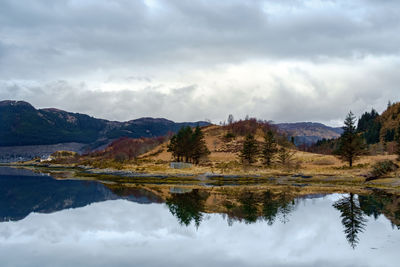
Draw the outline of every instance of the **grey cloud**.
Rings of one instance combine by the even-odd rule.
[[[156,1],[157,7],[148,6],[145,1],[45,1],[19,1],[3,0],[0,15],[0,36],[9,53],[4,63],[10,68],[2,68],[0,73],[9,78],[40,77],[56,75],[60,78],[72,76],[91,71],[95,68],[129,67],[134,68],[154,66],[177,65],[215,64],[242,61],[251,58],[295,58],[312,59],[361,55],[390,55],[399,53],[399,5],[396,1],[386,1],[382,7],[371,1],[354,1],[349,4],[345,1],[324,1],[320,4],[306,4],[301,1],[284,1],[278,4],[274,1]],[[43,74],[35,73],[35,69],[43,69]],[[19,58],[20,53],[24,55],[25,61]]]
[[[217,123],[230,113],[243,118],[246,114],[277,121],[313,120],[327,122],[341,119],[350,108],[357,114],[374,107],[382,111],[389,99],[395,100],[400,97],[397,86],[400,82],[397,73],[400,55],[400,2],[363,0],[351,1],[304,1],[296,0],[274,1],[212,1],[204,0],[188,1],[176,0],[164,1],[156,0],[130,1],[126,0],[108,1],[103,0],[61,1],[40,0],[34,1],[1,0],[0,8],[0,98],[26,100],[39,107],[56,107],[109,119],[126,120],[142,116],[165,117],[180,121],[210,118]],[[220,85],[219,80],[227,79],[223,69],[242,65],[253,61],[266,62],[271,66],[287,61],[313,65],[313,69],[296,68],[289,70],[287,75],[266,72],[265,76],[277,76],[271,84],[251,83],[253,73],[235,75],[243,82],[238,84],[233,80]],[[319,75],[317,71],[326,69],[329,62],[336,66],[337,75],[332,78],[328,70]],[[111,90],[98,89],[95,82],[121,86]],[[293,77],[301,77],[301,82],[293,83]],[[347,68],[352,75],[342,72],[341,68]],[[375,59],[374,63],[364,64],[370,58]],[[213,72],[222,74],[209,79]],[[307,87],[306,91],[298,90],[299,86]],[[196,76],[196,72],[210,75]]]

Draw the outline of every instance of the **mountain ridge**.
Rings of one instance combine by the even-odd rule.
[[[297,122],[293,123],[281,123],[275,124],[278,128],[279,131],[293,137],[296,145],[302,145],[304,144],[309,145],[314,143],[322,139],[334,139],[339,137],[343,131],[341,127],[332,127],[325,125],[321,123],[311,122]]]
[[[176,122],[162,118],[155,118],[145,117],[122,122],[105,120],[78,113],[74,113],[54,108],[35,109],[30,103],[23,101],[4,100],[0,102],[0,139],[0,146],[46,145],[62,143],[76,142],[91,145],[91,148],[106,144],[117,138],[124,137],[136,138],[145,137],[154,137],[166,135],[169,132],[175,132],[183,126],[194,126],[198,125],[203,126],[210,124],[204,121],[190,122]]]
[[[176,132],[183,126],[205,126],[211,124],[205,121],[189,122],[177,122],[164,118],[143,117],[126,121],[114,121],[97,118],[85,114],[70,112],[55,108],[47,108],[37,109],[32,105],[26,101],[4,100],[0,102],[0,139],[0,147],[11,146],[50,145],[62,143],[69,143],[74,142],[86,144],[88,151],[109,143],[116,139],[123,137],[135,138],[164,136],[170,132]],[[321,123],[311,122],[296,122],[294,123],[279,123],[275,124],[279,130],[289,136],[293,136],[297,145],[302,144],[310,144],[324,138],[328,139],[340,137],[341,129],[327,126]]]

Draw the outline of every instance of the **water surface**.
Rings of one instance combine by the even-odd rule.
[[[362,196],[351,194],[314,195],[295,198],[286,193],[277,195],[268,191],[255,193],[244,189],[230,196],[217,195],[205,190],[179,190],[172,188],[167,196],[149,188],[111,188],[97,182],[62,180],[56,180],[51,177],[1,168],[0,178],[0,255],[3,266],[219,266],[398,266],[398,251],[400,247],[400,233],[398,229],[400,202],[398,197],[380,192]]]

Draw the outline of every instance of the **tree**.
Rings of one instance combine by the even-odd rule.
[[[264,139],[264,141],[262,151],[262,155],[266,166],[270,166],[273,158],[277,151],[277,145],[274,136],[273,132],[270,130],[265,134]]]
[[[241,153],[240,157],[241,157],[243,163],[250,164],[255,162],[258,151],[258,146],[257,142],[252,134],[248,134],[245,139]]]
[[[338,148],[334,153],[343,161],[348,162],[350,168],[353,166],[353,162],[361,155],[364,153],[365,146],[361,135],[356,132],[355,121],[355,117],[351,111],[350,111],[345,120],[343,129],[344,131],[339,139],[339,143]]]
[[[400,161],[400,125],[397,130],[396,137],[395,135],[396,146],[396,150],[395,152],[397,156],[397,160]]]
[[[199,126],[197,126],[192,136],[192,146],[193,148],[191,157],[193,161],[194,164],[198,164],[201,158],[206,156],[210,154],[210,152],[207,147],[205,142],[204,135],[201,130]]]
[[[367,144],[375,144],[379,142],[380,138],[381,124],[378,119],[379,115],[373,108],[370,112],[366,112],[362,115],[358,121],[357,130],[358,133],[362,133],[362,134],[365,139]]]
[[[281,147],[278,151],[278,157],[277,155],[278,161],[278,163],[283,166],[290,166],[293,159],[294,154],[295,153],[289,150],[284,147]]]
[[[181,128],[176,135],[172,136],[172,137],[168,146],[168,152],[171,152],[176,161],[181,162],[179,161],[192,162],[197,165],[201,158],[206,156],[210,153],[206,145],[205,141],[204,136],[199,125],[196,128],[194,132],[191,127],[187,126]]]
[[[228,125],[230,125],[234,122],[234,118],[232,114],[229,114],[228,119]]]

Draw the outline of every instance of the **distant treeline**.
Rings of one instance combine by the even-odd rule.
[[[387,110],[380,115],[377,111],[373,109],[369,112],[365,112],[358,120],[356,131],[363,139],[369,150],[372,154],[384,152],[395,153],[396,147],[395,141],[400,134],[400,103],[391,103],[389,102]],[[338,139],[323,139],[310,146],[303,145],[299,147],[302,150],[315,153],[328,154],[332,154],[338,147]]]

